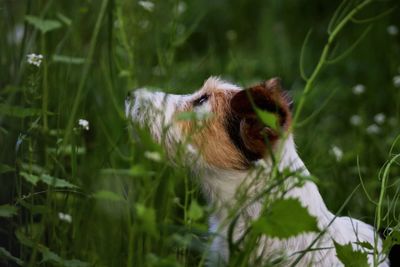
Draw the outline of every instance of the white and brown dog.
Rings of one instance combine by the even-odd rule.
[[[280,87],[279,79],[271,79],[261,84],[245,89],[211,76],[200,90],[191,95],[174,95],[140,89],[129,94],[126,103],[126,113],[127,117],[142,126],[148,127],[153,137],[164,144],[168,152],[172,155],[178,143],[190,142],[185,151],[197,159],[187,164],[197,173],[204,195],[211,205],[216,207],[210,219],[210,231],[217,234],[211,245],[212,261],[229,262],[228,233],[229,221],[232,221],[230,209],[240,210],[233,232],[233,240],[239,240],[248,226],[248,221],[255,220],[260,216],[263,204],[263,198],[238,207],[239,197],[242,204],[244,190],[247,199],[253,199],[268,183],[272,169],[276,166],[279,171],[286,169],[309,176],[307,169],[297,153],[291,132],[291,120],[290,101]],[[285,194],[286,198],[297,198],[310,214],[317,219],[319,229],[326,229],[319,239],[301,259],[297,266],[344,266],[337,257],[333,241],[342,244],[351,243],[354,249],[366,251],[359,246],[360,242],[367,242],[375,246],[379,253],[382,249],[382,243],[373,227],[356,219],[348,217],[337,217],[328,210],[315,184],[311,181],[307,181],[298,186],[293,187]],[[260,237],[254,249],[255,257],[261,256],[267,261],[284,254],[285,261],[281,266],[288,266],[296,260],[299,251],[307,250],[319,233],[308,232],[285,239],[279,239],[266,236]],[[275,114],[280,127],[286,134],[279,133],[272,127],[268,127],[258,119],[254,107]],[[194,121],[182,120],[177,119],[177,115],[183,112],[192,112],[200,117],[208,113],[213,114],[203,120],[203,124],[199,129]],[[383,254],[375,259],[375,266],[389,266]],[[374,258],[371,250],[368,257],[369,264],[374,265]],[[264,170],[262,175],[255,170],[259,166],[263,166]]]

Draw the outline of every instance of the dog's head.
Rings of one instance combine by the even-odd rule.
[[[211,76],[204,84],[200,90],[190,95],[175,95],[158,92],[151,92],[144,89],[137,90],[129,94],[126,101],[126,114],[128,118],[142,126],[147,126],[156,140],[165,144],[170,152],[178,142],[188,142],[190,147],[200,154],[200,160],[208,166],[230,170],[244,170],[250,167],[252,162],[265,157],[272,153],[284,131],[288,129],[291,123],[290,100],[281,88],[280,79],[274,78],[246,89],[244,89]],[[276,117],[276,125],[267,125],[259,119],[260,111],[272,114]],[[201,123],[195,120],[182,119],[182,114],[192,114],[201,119]]]

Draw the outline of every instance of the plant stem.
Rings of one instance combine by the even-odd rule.
[[[326,64],[332,43],[334,42],[337,36],[341,31],[354,16],[356,14],[366,6],[373,1],[371,0],[365,0],[358,5],[345,16],[334,29],[329,35],[328,40],[324,47],[319,60],[310,77],[306,82],[306,84],[303,93],[300,98],[293,120],[292,127],[293,128],[295,124],[298,120],[305,103],[307,96],[311,90],[315,80],[320,73],[324,65]]]

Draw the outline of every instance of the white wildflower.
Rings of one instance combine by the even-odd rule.
[[[156,162],[160,162],[162,158],[161,157],[160,153],[153,151],[146,151],[144,154],[144,156],[148,159]]]
[[[85,130],[89,130],[89,121],[88,121],[84,119],[79,119],[78,123],[80,127],[84,129]]]
[[[178,14],[181,14],[185,12],[187,7],[185,2],[181,1],[178,3],[177,10]]]
[[[72,221],[72,216],[70,214],[66,214],[64,213],[60,212],[59,211],[58,216],[61,221],[66,221],[64,222],[71,223]]]
[[[365,91],[365,86],[361,84],[358,84],[354,86],[352,92],[353,90],[353,94],[358,95],[360,95],[364,93]]]
[[[400,87],[400,75],[397,75],[393,77],[393,85],[398,88]]]
[[[354,126],[358,126],[361,125],[362,121],[362,118],[358,115],[352,115],[350,118],[350,124]]]
[[[376,124],[372,124],[370,125],[366,128],[366,132],[369,134],[377,134],[381,131],[380,127]]]
[[[377,124],[381,124],[385,122],[386,118],[385,114],[381,113],[379,113],[374,116],[374,120]]]
[[[387,28],[387,30],[388,34],[393,36],[397,35],[399,31],[397,26],[395,25],[389,25]]]
[[[137,3],[141,6],[146,10],[150,12],[152,12],[154,8],[154,3],[150,1],[140,1]]]
[[[343,157],[343,152],[338,146],[334,145],[331,148],[330,153],[335,157],[336,161],[340,162]]]
[[[36,66],[39,67],[43,59],[43,55],[37,54],[31,53],[33,54],[28,54],[27,57],[27,61],[28,63]]]

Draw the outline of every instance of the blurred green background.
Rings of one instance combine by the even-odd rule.
[[[303,52],[306,74],[312,72],[327,38],[328,22],[341,2],[312,0],[258,1],[232,0],[202,1],[198,0],[128,1],[117,0],[23,1],[0,0],[0,71],[0,143],[1,149],[0,204],[12,205],[10,214],[0,218],[0,246],[19,259],[13,259],[1,252],[0,266],[14,266],[23,263],[28,266],[199,266],[203,264],[202,253],[206,238],[207,209],[187,171],[183,168],[171,167],[160,148],[144,134],[140,143],[129,137],[124,114],[124,98],[129,90],[145,86],[175,93],[190,93],[201,87],[203,81],[213,74],[245,87],[278,75],[296,102],[305,84],[300,75],[299,66],[301,50],[308,31],[313,30]],[[376,201],[379,193],[379,170],[388,158],[390,147],[400,131],[400,18],[397,8],[372,21],[363,21],[394,8],[397,1],[377,1],[368,6],[344,30],[333,45],[336,56],[353,45],[369,26],[369,30],[347,57],[323,69],[306,101],[295,136],[300,155],[313,175],[319,178],[319,187],[328,207],[335,212],[363,178],[369,196]],[[375,207],[360,188],[346,207],[344,212],[373,224]],[[393,166],[386,206],[399,189],[399,168]],[[32,53],[44,55],[39,67],[28,63],[27,55]],[[67,181],[71,185],[55,185],[45,181],[44,174]],[[78,119],[89,120],[89,130],[80,129]]]

